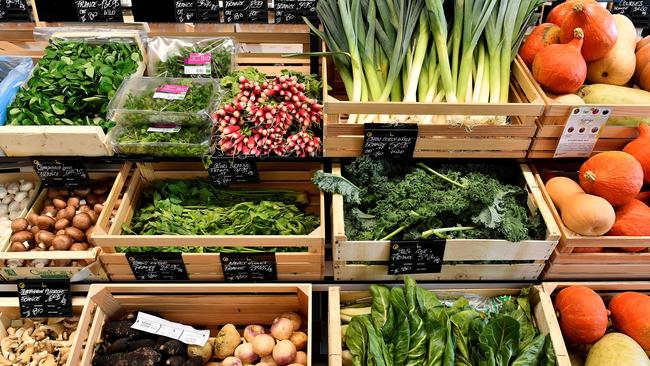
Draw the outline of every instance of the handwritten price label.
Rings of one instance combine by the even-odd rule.
[[[390,250],[388,274],[392,275],[422,273],[441,273],[446,243],[446,239],[436,239],[426,240],[407,241],[395,241],[390,243]]]
[[[148,281],[185,281],[189,280],[186,268],[182,257],[182,253],[131,253],[127,252],[126,256],[133,273],[137,280]]]
[[[391,123],[366,123],[364,126],[364,137],[363,154],[373,159],[390,159],[399,160],[412,159],[417,141],[418,137],[418,126],[415,124]]]
[[[69,280],[23,280],[18,282],[18,294],[21,313],[21,317],[67,317],[72,316],[72,309],[70,285]]]

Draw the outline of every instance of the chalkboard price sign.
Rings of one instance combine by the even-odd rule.
[[[197,5],[196,1],[186,0],[175,0],[174,3],[175,9],[175,13],[176,21],[180,23],[192,23],[196,21],[198,16],[197,13]]]
[[[251,160],[239,159],[228,157],[211,157],[212,161],[208,169],[209,176],[213,183],[214,184],[220,186],[228,186],[237,183],[259,183],[259,174],[256,162]]]
[[[301,20],[298,15],[297,10],[297,0],[275,0],[275,5],[274,9],[275,13],[275,24],[292,24],[299,23]]]
[[[197,0],[197,12],[198,22],[203,22],[218,23],[221,21],[220,12],[219,0]]]
[[[364,126],[364,137],[363,154],[374,159],[393,159],[400,160],[413,158],[418,135],[418,126],[415,124],[389,123],[366,123]]]
[[[412,241],[394,241],[390,243],[390,253],[388,270],[388,274],[392,275],[422,273],[440,273],[442,268],[446,243],[445,239],[424,239]]]
[[[17,21],[30,21],[29,9],[27,5],[26,0],[0,0],[0,22]]]
[[[76,4],[78,18],[80,22],[123,22],[123,12],[120,0],[75,0],[75,6]]]
[[[218,0],[174,0],[174,9],[176,22],[183,23],[192,23],[203,22],[220,23],[220,8]]]
[[[22,280],[18,282],[18,293],[21,316],[25,318],[40,317],[68,317],[72,316],[72,306],[70,286],[69,280]]]
[[[90,180],[84,164],[81,158],[66,158],[44,157],[34,157],[32,160],[35,171],[41,180],[44,187],[74,187],[84,185],[88,185]]]
[[[650,24],[650,0],[615,0],[610,11],[614,14],[622,14],[628,17],[632,21],[636,28],[646,29]]]
[[[275,253],[222,253],[220,256],[222,267],[226,281],[230,282],[253,281],[272,281],[277,280],[277,271]]]
[[[223,0],[224,12],[224,19],[225,23],[268,23],[268,5],[267,0]]]
[[[189,279],[184,262],[182,258],[182,253],[137,253],[127,252],[126,256],[133,273],[137,280],[148,281],[185,281]]]
[[[312,21],[318,21],[317,15],[316,8],[318,0],[297,0],[297,12],[301,23],[302,21],[302,17],[305,17]]]

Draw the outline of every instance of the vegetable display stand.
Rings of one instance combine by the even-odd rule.
[[[99,260],[100,247],[96,247],[85,250],[43,250],[37,251],[33,250],[20,252],[10,251],[12,244],[10,239],[0,245],[0,261],[5,264],[0,270],[0,274],[8,281],[15,281],[21,279],[76,278],[76,280],[107,281],[108,277]],[[125,163],[117,174],[113,172],[89,172],[90,181],[115,180],[108,197],[119,197],[125,181],[129,174],[131,167],[131,163]],[[44,189],[38,196],[27,216],[33,213],[37,215],[41,214],[48,198],[49,189]],[[112,211],[107,209],[102,212],[109,218]]]
[[[602,236],[590,237],[580,235],[572,231],[565,226],[557,209],[544,185],[545,181],[540,173],[545,166],[539,165],[533,167],[537,184],[559,228],[561,235],[560,241],[549,260],[542,276],[543,280],[575,280],[579,279],[592,280],[623,279],[650,279],[650,274],[648,270],[650,263],[650,253],[647,249],[640,252],[626,252],[619,249],[623,248],[646,247],[650,244],[650,237],[614,236]],[[575,251],[581,248],[592,248],[601,251],[592,253],[579,253]],[[557,171],[562,171],[568,175],[567,168],[563,167]],[[577,166],[573,173],[579,171]]]
[[[328,92],[328,81],[332,87],[333,77],[327,78],[328,71],[327,64],[323,59],[324,105],[324,152],[326,157],[352,157],[361,155],[364,141],[364,123],[350,123],[349,116],[353,114],[360,115],[377,114],[411,116],[409,115],[438,116],[444,123],[418,123],[419,134],[414,154],[415,158],[436,157],[507,158],[525,158],[537,128],[535,122],[538,117],[542,115],[544,104],[541,97],[518,63],[513,63],[510,87],[510,103],[477,103],[455,104],[450,103],[362,102],[357,103],[342,100],[343,91]],[[509,123],[502,125],[479,125],[468,127],[449,123],[444,116],[509,116]]]
[[[613,110],[610,120],[614,118],[630,118],[638,121],[650,117],[650,105],[630,104],[603,104],[597,105],[593,104],[575,105],[554,103],[538,83],[534,80],[530,71],[519,58],[518,61],[542,98],[546,107],[543,115],[538,121],[538,128],[527,157],[532,158],[553,158],[554,154],[563,132],[567,120],[574,107],[588,106],[612,106]],[[634,126],[611,125],[610,121],[602,129],[593,151],[593,155],[602,151],[621,150],[629,142],[638,137],[638,129]]]
[[[134,276],[125,253],[115,251],[116,247],[121,247],[123,252],[128,252],[130,247],[150,247],[159,248],[163,252],[169,252],[172,247],[187,247],[204,248],[206,251],[191,253],[183,252],[182,256],[190,281],[224,281],[224,276],[220,254],[216,252],[205,253],[215,247],[227,248],[231,251],[239,251],[245,248],[259,248],[263,251],[274,251],[277,269],[277,279],[281,281],[310,280],[321,280],[324,275],[324,251],[325,229],[324,195],[310,181],[312,174],[322,166],[316,163],[259,162],[258,167],[260,183],[238,184],[232,185],[228,189],[244,188],[253,190],[266,189],[276,189],[305,193],[308,202],[305,209],[306,214],[314,215],[320,219],[320,224],[308,235],[126,235],[123,226],[131,224],[135,213],[142,201],[141,194],[158,181],[183,180],[187,182],[202,181],[208,177],[208,173],[200,163],[192,164],[165,163],[139,164],[123,197],[114,222],[109,226],[106,218],[100,218],[93,238],[96,244],[104,249],[100,258],[112,281],[135,280]]]
[[[93,124],[84,125],[67,118],[65,102],[61,94],[59,103],[53,104],[52,100],[48,98],[45,109],[41,110],[27,111],[32,114],[21,114],[21,118],[30,120],[29,124],[20,122],[16,125],[9,125],[12,118],[12,109],[24,112],[28,107],[16,107],[12,104],[9,108],[7,125],[0,127],[0,148],[5,152],[6,156],[16,157],[35,156],[106,156],[113,155],[107,144],[106,137],[103,127],[98,124]],[[136,46],[142,57],[138,63],[136,71],[130,75],[142,76],[146,68],[144,61],[146,54],[145,49],[138,33],[133,31],[107,31],[103,32],[59,32],[52,35],[52,40],[93,40],[88,42],[96,44],[104,44],[116,39],[126,41]],[[80,76],[75,75],[77,83],[82,83],[81,77],[87,77],[95,85],[100,85],[100,89],[105,87],[100,82],[100,67],[96,71],[94,67],[88,69]],[[29,105],[31,110],[32,98],[36,107],[45,101],[39,101],[40,97],[31,97]],[[26,87],[34,77],[39,67],[35,67],[30,78],[25,82]],[[45,120],[49,118],[62,118],[62,122],[53,124],[51,120]],[[101,72],[117,72],[110,66],[109,69]],[[95,100],[84,101],[82,102],[91,105]],[[50,65],[42,65],[45,71]],[[94,116],[88,116],[93,123]],[[69,63],[74,62],[68,57]],[[37,117],[42,119],[34,121]]]
[[[342,359],[343,351],[341,335],[341,309],[345,304],[350,305],[362,299],[368,299],[372,294],[368,291],[342,291],[340,287],[329,287],[328,322],[328,340],[329,366],[341,366],[343,363]],[[529,294],[529,298],[532,316],[536,326],[542,334],[550,335],[551,340],[556,356],[558,366],[571,366],[565,346],[553,310],[553,306],[550,299],[540,286],[533,286]],[[517,296],[522,288],[507,287],[509,288],[493,288],[473,289],[469,288],[455,289],[437,289],[431,290],[439,300],[449,299],[454,300],[462,296],[476,295],[490,297],[509,295]],[[362,347],[366,347],[365,343]]]
[[[83,340],[79,338],[74,347],[72,353],[76,365],[87,366],[91,364],[107,321],[119,319],[129,313],[140,311],[153,313],[167,320],[200,329],[209,329],[211,338],[217,335],[217,330],[226,324],[234,324],[238,329],[250,324],[258,324],[268,328],[282,312],[296,312],[303,319],[301,329],[307,336],[307,350],[311,350],[311,284],[186,284],[182,285],[160,284],[149,285],[131,284],[111,284],[101,285],[95,284],[90,287],[86,306],[80,320],[80,328],[90,326],[90,330],[84,346]],[[217,365],[217,362],[209,362],[205,365]],[[307,366],[312,364],[308,355]]]
[[[21,312],[18,297],[2,297],[0,301],[0,339],[4,345],[13,345],[7,348],[3,347],[3,353],[14,357],[14,363],[8,362],[4,356],[0,354],[0,359],[6,365],[18,365],[18,356],[24,354],[27,362],[37,365],[39,356],[45,356],[40,359],[48,361],[41,364],[73,366],[77,365],[71,357],[75,343],[83,342],[87,329],[78,326],[78,321],[86,302],[86,297],[72,297],[72,304],[73,318],[21,318]],[[25,337],[19,340],[8,332],[16,334],[20,331]],[[33,334],[41,331],[45,332],[45,338],[41,338]],[[30,356],[26,351],[28,347],[33,347],[34,351]],[[43,354],[38,354],[43,350],[52,350]],[[12,339],[13,342],[5,342],[6,339]]]
[[[520,185],[526,188],[528,195],[527,205],[532,213],[538,208],[547,229],[544,240],[529,240],[516,243],[505,240],[485,239],[447,239],[441,273],[411,275],[418,280],[537,280],[559,239],[560,233],[535,181],[533,174],[526,165],[520,165],[521,170]],[[400,280],[404,275],[388,275],[388,263],[390,255],[390,241],[348,241],[345,231],[344,204],[342,195],[334,195],[332,199],[333,261],[335,281],[365,281]],[[339,164],[333,164],[333,174],[341,175],[341,169]]]

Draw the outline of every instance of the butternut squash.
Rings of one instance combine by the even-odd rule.
[[[560,212],[563,223],[569,229],[581,235],[588,236],[601,236],[608,232],[614,224],[616,218],[614,208],[603,198],[585,193],[578,183],[566,177],[556,177],[549,180],[545,186],[553,202]]]
[[[613,15],[618,32],[617,40],[612,49],[609,50],[605,56],[587,64],[587,81],[591,83],[601,83],[615,85],[624,85],[628,83],[633,76],[636,68],[636,58],[635,54],[636,42],[636,30],[634,25],[630,19],[623,15],[619,14]]]

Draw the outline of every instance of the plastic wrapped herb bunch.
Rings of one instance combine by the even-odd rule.
[[[162,77],[222,78],[233,70],[236,54],[237,43],[232,38],[220,37],[155,37],[149,41],[148,50],[148,74],[153,76]]]

